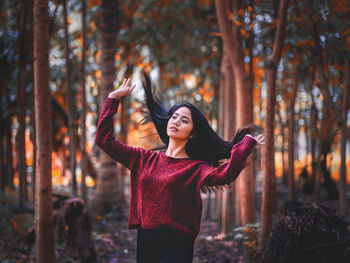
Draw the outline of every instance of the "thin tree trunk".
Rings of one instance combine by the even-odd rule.
[[[218,92],[218,102],[219,100],[218,107],[218,132],[219,134],[223,139],[224,135],[224,101],[225,95],[224,78],[223,74],[221,71],[221,73]],[[218,230],[221,231],[222,229],[222,215],[223,191],[217,191],[216,194],[216,210],[217,214]],[[220,67],[222,71],[224,62],[224,51],[222,54]]]
[[[280,108],[278,103],[276,106],[277,107],[276,112],[277,114],[280,127],[280,134],[282,138],[281,156],[282,162],[281,161],[282,169],[282,182],[286,184],[287,186],[287,183],[285,179],[285,169],[286,171],[285,164],[285,136],[284,131],[285,125],[284,125],[282,117],[280,113]]]
[[[68,20],[67,7],[66,0],[63,0],[64,18],[65,42],[66,69],[66,98],[68,109],[68,128],[70,147],[70,168],[72,184],[72,196],[77,196],[77,192],[76,171],[75,173],[76,167],[76,145],[75,136],[74,119],[74,115],[73,94],[71,82],[71,64],[69,56],[70,56],[69,40],[68,25]]]
[[[322,145],[323,143],[321,137],[323,136],[322,132],[324,129],[325,118],[324,117],[326,113],[326,109],[323,103],[322,108],[323,109],[322,113],[323,119],[322,117],[319,131],[318,136],[317,142],[318,140],[318,149],[316,161],[316,170],[315,185],[315,189],[314,196],[315,200],[320,201],[321,185],[321,177],[322,179],[321,170],[321,165]]]
[[[35,103],[34,88],[31,93],[32,98],[31,103],[32,109],[31,116],[31,120],[30,120],[32,128],[31,140],[33,145],[32,160],[32,198],[34,205],[35,203],[35,184],[36,178],[35,180],[36,170],[36,152],[37,146],[35,142],[36,135],[35,114]],[[29,14],[30,28],[29,32],[30,46],[30,61],[31,65],[30,76],[33,81],[34,81],[33,63],[33,13],[33,0],[28,0],[29,10]]]
[[[346,123],[347,125],[347,115],[349,106],[350,88],[350,64],[349,66],[350,61],[346,59],[345,66],[344,91],[343,97],[342,110],[342,114],[344,121],[342,129],[341,150],[341,156],[340,179],[340,194],[339,199],[340,205],[340,209],[343,215],[347,217],[347,210],[346,189],[347,182],[346,177],[347,173],[346,160],[346,148],[347,140],[346,136],[347,128]]]
[[[314,85],[318,87],[320,91],[324,98],[324,101],[327,106],[336,120],[337,124],[341,129],[345,128],[346,132],[345,134],[348,140],[350,140],[350,128],[348,128],[343,116],[336,106],[334,102],[332,101],[332,97],[329,91],[328,86],[328,81],[326,75],[324,71],[324,66],[322,54],[321,49],[319,42],[319,38],[317,32],[316,23],[312,21],[312,16],[311,21],[313,29],[313,39],[316,44],[315,45],[316,54],[315,61],[316,59],[315,67],[318,73],[319,79],[314,82]]]
[[[288,140],[288,177],[289,199],[294,201],[295,197],[295,188],[294,167],[294,138],[295,134],[294,133],[295,127],[294,123],[295,119],[295,113],[294,108],[298,85],[299,84],[300,72],[300,65],[297,65],[294,72],[292,90],[292,96],[290,100],[289,109],[289,117]]]
[[[304,131],[306,144],[305,147],[305,153],[306,153],[304,158],[305,166],[309,166],[308,165],[310,162],[309,157],[308,159],[308,154],[311,150],[310,151],[311,147],[311,140],[309,135],[310,131],[309,132],[310,126],[308,124],[308,120],[307,120],[304,125]]]
[[[263,151],[263,190],[262,197],[261,216],[262,220],[261,227],[261,233],[259,245],[260,250],[270,234],[272,227],[272,216],[275,210],[276,194],[275,160],[274,157],[275,153],[274,146],[274,132],[275,98],[277,69],[281,56],[282,50],[284,43],[284,35],[286,24],[286,15],[288,4],[288,0],[281,0],[279,4],[278,21],[274,44],[271,56],[269,58],[267,68],[267,86],[266,107],[265,132],[266,144]]]
[[[2,128],[0,130],[0,189],[3,194],[5,190],[5,182],[4,163],[4,131],[5,123],[2,116],[2,112],[0,112],[1,116],[0,117],[0,124]]]
[[[37,132],[36,136],[37,152],[37,158],[36,167],[37,171],[36,184],[35,213],[36,241],[36,262],[40,263],[55,262],[52,200],[52,187],[51,164],[52,142],[51,111],[49,81],[49,61],[48,57],[49,49],[49,41],[48,28],[49,24],[48,13],[48,0],[34,0],[34,89]]]
[[[33,202],[35,205],[35,201],[36,177],[36,165],[37,155],[36,157],[37,151],[37,145],[35,141],[36,139],[36,129],[37,129],[35,121],[35,99],[34,92],[33,90],[32,103],[32,111],[31,115],[32,131],[33,152],[32,170],[32,188],[33,186],[32,192],[32,196]]]
[[[102,74],[101,81],[101,87],[99,95],[99,106],[101,111],[107,97],[108,93],[114,89],[115,67],[116,38],[118,30],[118,1],[114,0],[102,0],[100,29],[101,33],[101,60],[100,65]],[[122,211],[123,204],[118,186],[119,179],[118,168],[117,170],[116,162],[101,150],[100,155],[100,165],[95,193],[91,202],[91,207],[94,212],[104,212],[109,210],[113,206],[117,206],[118,210]]]
[[[223,123],[223,138],[226,140],[230,140],[234,137],[235,123],[235,118],[234,114],[236,110],[235,107],[235,95],[234,80],[233,71],[229,60],[227,56],[224,51],[223,59],[221,67],[221,81],[223,85]],[[235,222],[234,218],[235,212],[234,214],[235,197],[234,199],[235,191],[235,184],[232,184],[224,188],[222,195],[221,228],[221,233],[225,236],[228,231],[233,228]]]
[[[311,89],[310,93],[311,103],[311,126],[310,130],[311,142],[312,170],[312,183],[314,191],[315,193],[316,189],[317,171],[317,165],[316,148],[319,136],[318,130],[317,128],[318,116],[318,112],[313,95]]]
[[[25,71],[27,59],[26,58],[27,54],[25,49],[26,45],[26,30],[28,6],[27,5],[28,1],[22,0],[21,3],[21,16],[20,25],[18,46],[19,52],[19,64],[18,89],[17,104],[18,102],[18,116],[19,128],[17,137],[18,153],[18,161],[19,183],[19,207],[23,209],[24,201],[26,198],[26,167],[25,144],[25,113],[26,109],[25,96]]]
[[[13,161],[12,152],[12,138],[11,121],[11,117],[8,117],[7,119],[6,140],[7,138],[6,147],[7,164],[8,176],[8,184],[10,189],[14,189],[13,177],[14,177]]]
[[[285,126],[282,124],[283,125],[282,128],[283,130],[281,135],[282,137],[282,180],[283,182],[287,187],[288,183],[287,173],[286,170],[287,170],[286,165],[286,150],[285,152],[286,146],[286,136],[284,130]]]
[[[320,141],[320,151],[319,156],[320,154],[319,163],[319,184],[320,186],[321,174],[323,174],[323,179],[322,186],[324,186],[327,192],[329,199],[335,199],[339,197],[339,193],[337,188],[336,188],[335,184],[330,175],[330,173],[327,168],[327,156],[330,152],[332,143],[334,139],[336,133],[331,129],[334,129],[335,120],[329,108],[325,107],[323,109],[321,128]]]
[[[129,128],[128,130],[129,125],[128,120],[129,122],[130,116],[127,109],[129,109],[131,105],[130,104],[130,97],[128,96],[123,96],[121,100],[121,108],[120,115],[121,123],[120,136],[119,136],[121,141],[125,143],[127,143],[127,139]],[[127,168],[121,164],[119,162],[119,167],[118,169],[120,173],[119,180],[120,178],[120,180],[118,184],[120,189],[120,193],[122,202],[125,202],[125,198],[124,189],[125,187],[124,178],[127,173]],[[125,78],[131,78],[133,74],[134,66],[130,63],[129,63],[125,72],[124,77]]]
[[[86,123],[87,105],[86,100],[85,77],[85,68],[86,46],[86,1],[82,0],[82,58],[80,72],[81,99],[82,110],[80,123],[81,127],[81,138],[80,142],[81,162],[82,177],[81,178],[81,194],[85,203],[86,208],[87,206],[87,191],[85,181],[86,176],[88,172],[88,166],[86,148]]]

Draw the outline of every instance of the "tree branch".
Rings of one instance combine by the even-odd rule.
[[[226,0],[215,0],[216,12],[219,27],[222,33],[222,37],[224,44],[223,43],[224,49],[228,54],[232,54],[232,50],[235,46],[235,44],[233,40],[232,30],[232,26],[228,19],[227,20],[227,15],[226,10],[229,10],[228,5]]]
[[[288,2],[288,0],[281,0],[279,7],[277,29],[275,37],[275,44],[274,46],[271,54],[269,60],[273,62],[274,66],[277,67],[281,57],[282,49],[284,42],[284,38],[286,22]]]
[[[341,129],[345,128],[347,130],[346,135],[347,139],[350,140],[350,128],[348,128],[346,123],[345,122],[343,117],[340,112],[336,107],[332,100],[331,96],[327,87],[327,82],[323,83],[321,75],[323,75],[323,78],[325,78],[323,70],[318,69],[322,67],[322,65],[317,65],[318,70],[320,77],[321,80],[316,80],[314,81],[314,85],[319,88],[320,91],[324,98],[325,103],[335,119],[338,125]]]
[[[318,71],[319,79],[315,80],[313,84],[318,87],[320,91],[324,98],[324,100],[328,108],[334,117],[338,125],[342,129],[347,129],[346,136],[349,141],[350,139],[350,130],[347,126],[347,124],[344,119],[340,111],[332,101],[332,97],[328,89],[328,81],[326,75],[324,71],[324,65],[321,50],[317,32],[317,28],[311,17],[311,21],[313,29],[313,36],[315,43],[315,53],[316,64],[315,66],[317,73]]]

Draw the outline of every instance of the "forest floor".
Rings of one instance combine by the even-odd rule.
[[[200,263],[204,262],[215,263],[245,263],[245,252],[249,249],[254,251],[255,245],[246,242],[245,237],[247,232],[251,232],[255,228],[244,227],[233,229],[224,239],[220,234],[219,228],[215,219],[210,219],[205,215],[208,201],[204,197],[203,208],[203,216],[201,230],[195,244],[193,263]],[[29,254],[26,248],[25,241],[27,231],[33,224],[33,208],[22,211],[18,210],[17,200],[13,197],[14,193],[0,194],[0,262],[5,263],[35,262],[35,244]],[[118,215],[112,211],[103,217],[99,217],[99,220],[92,220],[92,231],[91,235],[97,255],[97,262],[102,263],[122,262],[123,263],[132,263],[136,262],[136,230],[128,230],[127,225],[128,223],[127,210],[123,219],[117,220]],[[82,262],[73,260],[68,253],[65,242],[59,242],[57,239],[55,248],[57,263],[67,263]],[[278,185],[277,211],[280,208],[287,196],[287,191],[286,187]],[[339,201],[328,201],[325,196],[320,203],[333,208],[337,208]],[[307,196],[298,196],[302,199],[312,201],[312,198]],[[257,196],[257,208],[260,202],[257,194]]]

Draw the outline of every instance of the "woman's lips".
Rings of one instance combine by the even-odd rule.
[[[173,131],[178,131],[178,129],[177,128],[172,126],[171,128],[170,126],[170,130]]]

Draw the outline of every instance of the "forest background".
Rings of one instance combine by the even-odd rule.
[[[249,159],[247,166],[235,183],[221,191],[203,193],[203,226],[195,257],[200,262],[249,262],[249,251],[261,249],[270,233],[273,220],[284,201],[301,199],[325,204],[338,209],[349,220],[350,152],[349,148],[350,30],[350,3],[345,0],[319,1],[307,0],[281,1],[247,0],[243,1],[207,0],[149,1],[83,0],[26,0],[16,1],[6,0],[0,2],[0,62],[1,66],[0,79],[1,108],[0,115],[0,172],[1,200],[6,215],[1,222],[1,233],[7,236],[1,244],[1,258],[35,260],[35,253],[29,257],[22,248],[14,249],[16,242],[25,243],[35,213],[37,234],[43,217],[50,221],[53,241],[53,219],[62,212],[54,204],[67,208],[67,200],[74,200],[86,208],[92,222],[92,233],[99,262],[133,262],[133,248],[124,249],[136,240],[125,233],[128,210],[129,181],[128,171],[100,151],[94,143],[97,119],[108,93],[117,87],[125,77],[130,77],[137,88],[133,94],[123,99],[115,123],[116,137],[130,145],[151,149],[160,145],[153,126],[137,126],[142,117],[141,107],[143,100],[140,77],[142,68],[149,71],[161,98],[168,105],[188,101],[198,106],[221,136],[228,140],[232,139],[237,129],[253,122],[257,132],[265,133],[266,145]],[[43,52],[47,53],[47,66],[42,69],[36,63]],[[67,256],[56,241],[56,257],[58,261]],[[36,18],[36,6],[41,4],[47,12]],[[41,217],[40,207],[46,203],[49,215]],[[37,79],[47,78],[47,85],[38,85]],[[36,35],[43,27],[48,33],[40,37]],[[28,250],[44,251],[37,239],[37,247]],[[39,113],[47,108],[49,119]],[[47,36],[47,48],[38,47],[38,43],[45,44]],[[45,189],[46,198],[37,193]],[[42,153],[47,159],[39,159]],[[48,94],[44,99],[39,94]],[[120,240],[118,249],[115,241]],[[128,242],[121,236],[128,236]]]

